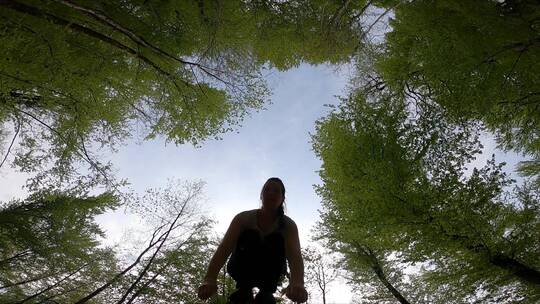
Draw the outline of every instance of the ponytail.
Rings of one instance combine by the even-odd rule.
[[[283,217],[285,213],[284,210],[284,203],[282,203],[278,208],[277,213],[278,211],[278,215],[279,217]]]

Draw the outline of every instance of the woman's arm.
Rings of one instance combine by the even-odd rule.
[[[220,270],[227,258],[231,253],[236,243],[242,228],[241,220],[238,214],[233,219],[223,239],[219,245],[210,262],[207,271],[203,284],[198,288],[198,297],[205,300],[217,292],[217,277]]]
[[[302,258],[301,253],[297,225],[291,220],[288,230],[285,247],[286,249],[286,256],[289,263],[291,274],[291,280],[290,285],[297,285],[304,286],[304,267]]]
[[[205,277],[205,281],[210,280],[208,281],[215,282],[217,279],[218,273],[224,264],[226,260],[233,250],[236,243],[242,227],[239,215],[236,215],[233,219],[223,239],[219,245],[210,262],[208,268],[207,273]]]
[[[287,261],[288,260],[291,273],[291,278],[289,286],[286,293],[287,297],[293,301],[299,302],[301,303],[307,301],[307,293],[304,287],[304,267],[301,252],[298,231],[296,224],[292,221],[292,219],[287,231],[287,235],[285,244]]]

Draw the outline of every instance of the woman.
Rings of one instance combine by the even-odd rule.
[[[198,294],[199,298],[204,300],[216,293],[217,289],[216,279],[219,271],[224,264],[228,256],[232,253],[227,266],[227,271],[236,282],[236,290],[229,298],[230,303],[234,304],[255,303],[271,304],[275,302],[273,295],[283,275],[286,271],[286,260],[288,261],[291,272],[290,283],[286,290],[286,296],[293,301],[301,303],[307,301],[307,293],[304,287],[303,272],[304,272],[297,227],[293,220],[284,214],[285,187],[282,181],[276,177],[272,177],[265,182],[260,195],[262,202],[261,208],[242,212],[236,215],[232,221],[222,241],[211,259],[203,284],[199,287]],[[253,303],[252,292],[252,287],[258,287],[259,291]]]

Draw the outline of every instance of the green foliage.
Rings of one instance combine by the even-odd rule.
[[[213,222],[202,215],[199,203],[203,183],[181,183],[175,182],[162,189],[151,189],[142,197],[131,196],[129,201],[122,201],[124,208],[148,221],[144,228],[152,230],[150,242],[144,244],[143,249],[122,245],[126,251],[105,247],[100,243],[104,233],[94,221],[94,217],[119,206],[120,199],[108,193],[93,197],[56,192],[52,193],[35,193],[25,200],[8,202],[0,213],[0,302],[5,303],[24,301],[35,303],[50,301],[74,303],[89,298],[81,303],[108,303],[112,302],[147,303],[196,302],[196,291],[205,273],[205,268],[216,246],[209,237]]]
[[[32,302],[46,301],[48,299],[71,302],[79,296],[91,291],[98,284],[109,276],[116,268],[116,259],[112,250],[100,246],[99,239],[104,236],[103,232],[93,220],[95,216],[118,206],[118,199],[108,193],[93,197],[76,197],[57,192],[55,193],[35,193],[23,201],[12,201],[0,210],[0,281],[3,291],[0,297],[2,303],[25,299]]]
[[[314,152],[324,161],[320,173],[323,184],[315,189],[323,199],[322,221],[324,225],[319,234],[323,238],[339,242],[342,251],[352,247],[350,257],[368,272],[370,264],[369,255],[354,257],[355,247],[362,246],[381,252],[380,256],[384,258],[392,252],[397,252],[401,262],[453,261],[447,267],[437,266],[432,272],[448,274],[448,268],[469,269],[466,273],[461,272],[445,283],[460,286],[463,298],[479,290],[490,290],[515,285],[519,292],[514,295],[526,294],[532,299],[538,297],[537,276],[539,268],[537,254],[540,231],[538,209],[537,190],[533,187],[517,188],[515,193],[507,191],[512,183],[502,169],[503,164],[497,164],[493,158],[485,167],[468,172],[467,165],[480,152],[479,129],[475,123],[454,121],[442,107],[428,100],[416,103],[406,103],[394,95],[384,93],[368,95],[356,91],[326,117],[317,122],[316,133],[312,136]],[[523,224],[519,231],[528,231],[514,239],[507,234]],[[529,278],[520,271],[526,269],[535,273]],[[461,288],[465,282],[470,288]]]
[[[99,163],[98,147],[114,148],[126,138],[136,134],[146,139],[161,137],[176,144],[190,143],[196,145],[209,138],[220,138],[220,134],[233,130],[252,109],[260,110],[270,96],[261,71],[272,67],[282,70],[297,66],[302,62],[317,64],[326,62],[337,63],[348,61],[354,50],[359,25],[355,22],[360,4],[307,0],[270,2],[266,1],[94,1],[90,2],[54,1],[10,1],[2,1],[0,8],[1,23],[0,43],[3,56],[0,62],[0,121],[5,129],[14,128],[13,137],[19,139],[15,158],[12,164],[24,172],[39,173],[29,184],[31,189],[60,184],[81,188],[102,184],[115,185],[109,163]],[[72,182],[78,175],[73,172],[87,164],[90,178]],[[51,175],[55,180],[46,182]]]
[[[428,96],[447,109],[450,115],[482,121],[497,137],[499,144],[506,149],[526,153],[538,159],[540,151],[540,139],[538,131],[540,127],[539,101],[540,39],[540,7],[537,1],[415,1],[396,7],[394,17],[390,23],[392,30],[387,34],[383,52],[377,58],[378,70],[385,82],[397,92],[407,95],[417,93]],[[529,168],[522,172],[529,176],[537,175],[540,171]]]
[[[378,252],[383,264],[392,266],[387,257],[398,254],[398,271],[411,263],[422,266],[420,274],[409,276],[406,285],[402,277],[394,280],[412,301],[435,303],[494,302],[536,302],[539,296],[539,261],[537,257],[540,235],[538,204],[538,165],[540,117],[538,109],[539,65],[538,36],[540,10],[536,1],[416,1],[404,3],[385,3],[380,6],[392,9],[391,27],[380,44],[367,44],[357,55],[358,76],[351,81],[353,93],[338,108],[317,123],[317,132],[313,137],[314,151],[324,161],[320,174],[324,184],[316,188],[323,198],[322,227],[319,236],[335,243],[334,248],[345,253],[347,269],[356,273],[362,283],[369,280],[369,260],[362,254],[355,256],[359,245]],[[468,165],[482,149],[478,137],[483,128],[495,134],[500,147],[522,153],[532,159],[521,163],[518,170],[522,176],[534,178],[514,187],[503,166],[492,158],[484,167],[471,170]]]
[[[111,173],[111,164],[100,161],[104,149],[113,150],[126,139],[137,135],[145,139],[165,138],[167,142],[196,144],[234,129],[250,111],[262,109],[270,94],[263,77],[264,69],[286,70],[302,63],[340,63],[349,61],[370,27],[362,29],[360,19],[372,5],[390,10],[392,28],[381,45],[364,45],[355,59],[361,75],[353,81],[352,94],[317,124],[312,147],[323,163],[320,173],[323,184],[315,188],[324,201],[318,236],[343,255],[343,266],[352,274],[350,282],[371,289],[364,303],[400,301],[439,303],[490,302],[532,303],[539,300],[540,180],[539,42],[540,8],[536,1],[330,1],[308,0],[276,1],[63,1],[0,1],[0,114],[1,166],[8,163],[24,172],[37,174],[27,184],[31,190],[68,187],[71,193],[38,191],[26,200],[9,202],[0,211],[0,301],[47,301],[76,302],[101,286],[107,287],[88,302],[100,303],[122,298],[135,302],[196,302],[195,293],[213,248],[208,235],[212,222],[199,214],[191,199],[198,197],[202,183],[178,193],[173,186],[148,192],[130,205],[155,231],[149,246],[131,268],[122,268],[115,252],[98,244],[103,234],[92,218],[118,206],[119,199],[108,193],[94,197],[79,195],[96,185],[121,185]],[[516,186],[494,157],[482,168],[467,168],[482,149],[478,136],[485,128],[495,134],[501,147],[532,157],[519,165],[520,175],[537,178]],[[224,275],[215,303],[223,303],[233,282]],[[421,267],[417,274],[404,275],[405,267]]]

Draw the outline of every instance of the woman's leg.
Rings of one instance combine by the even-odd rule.
[[[244,288],[239,288],[229,296],[227,304],[252,304],[253,302],[253,298],[252,289]]]
[[[275,233],[265,237],[261,246],[262,250],[259,259],[264,262],[259,265],[258,270],[260,275],[257,287],[259,287],[259,292],[255,299],[254,304],[275,304],[276,302],[273,293],[275,292],[286,267],[286,261],[284,244],[284,240],[281,234]]]
[[[251,229],[247,229],[240,234],[235,248],[227,264],[227,271],[231,277],[235,280],[237,290],[229,296],[229,304],[249,304],[253,303],[253,299],[252,288],[257,285],[258,275],[257,267],[259,262],[261,249],[260,246],[261,242],[259,234],[256,230]]]
[[[235,248],[227,264],[227,271],[231,277],[237,282],[237,288],[253,288],[257,279],[257,268],[261,250],[260,245],[261,241],[258,232],[252,229],[249,229],[242,232],[239,237]]]
[[[264,241],[263,250],[261,258],[265,261],[261,266],[262,279],[258,287],[266,292],[273,293],[277,290],[277,287],[286,270],[286,262],[284,240],[281,234],[275,233],[266,237]]]
[[[256,296],[254,300],[253,304],[276,304],[275,297],[274,299],[273,293],[262,290],[260,290],[258,294]]]

